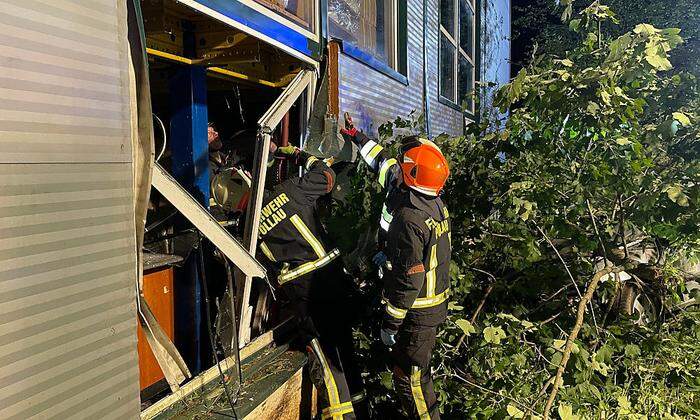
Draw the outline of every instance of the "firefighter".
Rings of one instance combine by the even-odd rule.
[[[449,289],[449,267],[451,255],[451,239],[449,213],[440,195],[449,174],[447,161],[437,146],[429,140],[414,136],[403,140],[398,158],[391,157],[383,147],[354,128],[351,118],[346,114],[345,128],[341,130],[344,137],[357,145],[363,159],[378,176],[379,183],[386,193],[380,224],[385,244],[382,251],[373,259],[385,267],[383,294],[384,313],[380,335],[383,343],[391,349],[392,370],[395,387],[404,408],[412,418],[427,419],[439,419],[438,402],[434,391],[429,365],[438,327],[446,318]]]
[[[325,162],[293,146],[276,147],[272,144],[275,157],[285,157],[289,161],[306,169],[304,176],[291,178],[275,185],[267,184],[262,207],[259,231],[259,249],[276,275],[276,283],[287,296],[292,304],[300,324],[300,335],[309,355],[309,372],[322,404],[321,418],[339,420],[356,418],[354,406],[360,407],[357,417],[366,410],[359,397],[364,395],[361,378],[354,362],[352,333],[351,328],[352,314],[358,312],[352,308],[351,296],[355,295],[352,282],[344,273],[339,249],[329,247],[317,214],[319,199],[330,193],[335,186],[335,173]],[[237,209],[245,209],[249,195],[249,182],[233,182],[228,193]]]

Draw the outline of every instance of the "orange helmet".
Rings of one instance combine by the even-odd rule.
[[[438,147],[431,140],[419,139],[415,146],[406,150],[402,156],[400,165],[402,170],[404,183],[409,187],[421,193],[432,196],[437,196],[441,191],[449,175],[449,167],[446,159]]]

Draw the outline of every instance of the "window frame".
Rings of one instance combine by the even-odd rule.
[[[446,0],[440,0],[438,8],[438,34],[437,38],[438,66],[437,76],[438,82],[437,87],[438,101],[443,104],[461,112],[466,117],[473,119],[477,111],[477,105],[475,100],[471,100],[470,109],[462,109],[461,101],[464,99],[459,97],[459,61],[460,57],[464,57],[472,66],[472,70],[473,74],[471,82],[471,92],[476,91],[476,85],[479,80],[480,58],[480,0],[458,0],[454,0],[453,21],[455,29],[455,36],[450,35],[446,28],[442,24],[442,11],[441,2]],[[441,87],[442,83],[442,66],[443,58],[441,42],[443,35],[454,48],[453,58],[454,62],[452,67],[453,87],[455,94],[455,101],[442,95]],[[460,9],[462,1],[464,1],[473,13],[472,36],[472,56],[461,47],[461,36],[462,28],[460,24]]]
[[[326,30],[329,38],[340,42],[342,52],[354,59],[389,77],[408,86],[408,70],[407,51],[408,47],[407,40],[407,0],[386,0],[391,2],[391,20],[390,24],[391,34],[391,50],[390,59],[391,63],[388,63],[374,56],[372,52],[367,51],[349,40],[335,37],[330,31],[330,27]],[[331,17],[326,17],[327,25],[330,25]],[[328,0],[324,0],[326,11],[328,7]]]

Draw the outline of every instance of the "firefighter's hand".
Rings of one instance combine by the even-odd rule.
[[[285,156],[286,157],[293,156],[297,154],[299,150],[296,146],[290,145],[288,146],[278,147],[275,152],[275,155],[281,157]]]
[[[388,259],[385,253],[381,251],[379,251],[372,259],[373,263],[378,267],[382,267],[386,264]]]
[[[380,333],[381,339],[384,345],[391,347],[396,344],[396,341],[395,336],[397,332],[398,331],[394,331],[383,328]]]
[[[344,115],[344,127],[340,131],[346,141],[350,141],[354,143],[358,143],[357,142],[356,134],[357,136],[357,130],[354,126],[353,120],[349,113],[346,112]]]

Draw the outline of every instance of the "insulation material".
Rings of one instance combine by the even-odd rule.
[[[307,139],[304,144],[304,150],[312,154],[325,158],[334,157],[336,162],[343,161],[349,162],[354,161],[356,157],[356,153],[351,143],[345,141],[340,133],[340,129],[337,118],[328,112],[329,106],[329,77],[327,73],[324,73],[313,106],[308,127]]]

